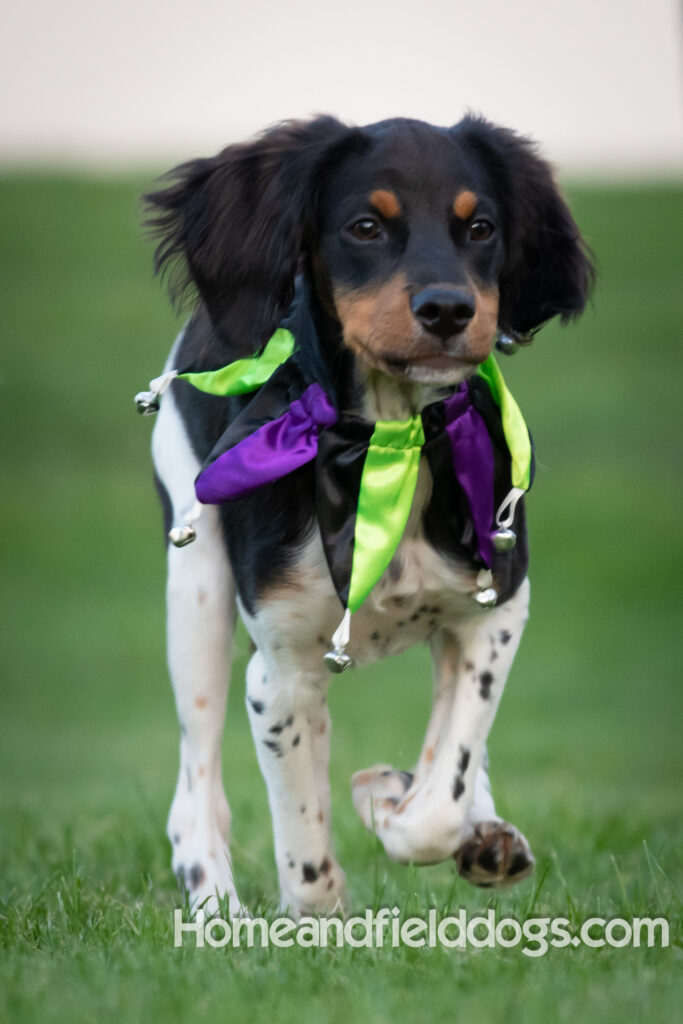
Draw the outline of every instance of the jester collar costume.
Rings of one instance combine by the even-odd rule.
[[[422,454],[427,460],[441,504],[437,514],[445,553],[469,560],[478,571],[475,599],[484,607],[494,606],[500,594],[491,586],[498,553],[511,552],[517,541],[512,528],[518,499],[529,489],[533,474],[533,452],[528,430],[493,356],[488,357],[472,379],[462,382],[447,398],[429,405],[420,414],[404,420],[369,422],[353,414],[341,414],[319,383],[306,379],[297,359],[293,333],[280,327],[257,358],[241,359],[215,371],[173,370],[152,382],[149,391],[135,397],[141,413],[156,411],[160,396],[176,376],[207,394],[222,396],[253,394],[253,398],[227,428],[200,470],[195,483],[197,502],[183,525],[172,528],[169,539],[179,547],[195,538],[194,524],[203,504],[219,504],[238,499],[284,477],[311,461],[315,464],[317,519],[330,575],[345,612],[326,660],[332,671],[341,671],[351,663],[344,650],[349,640],[350,615],[361,606],[390,563],[401,540],[411,508]]]

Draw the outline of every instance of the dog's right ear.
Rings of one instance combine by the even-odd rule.
[[[331,117],[320,117],[307,122],[284,122],[248,143],[228,147],[213,158],[199,159],[180,166],[165,176],[172,184],[144,197],[149,216],[146,223],[159,242],[155,255],[156,272],[170,271],[170,291],[176,303],[196,290],[203,301],[219,339],[233,358],[252,354],[262,349],[292,300],[298,261],[314,211],[320,176],[330,154],[358,133]]]

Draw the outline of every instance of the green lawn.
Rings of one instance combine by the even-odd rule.
[[[535,878],[501,897],[456,882],[451,864],[419,870],[391,865],[356,818],[350,803],[349,775],[382,759],[408,768],[418,752],[430,700],[429,667],[422,650],[339,679],[332,688],[334,829],[356,912],[380,903],[425,915],[429,906],[525,916],[667,916],[672,924],[670,949],[558,949],[537,960],[511,950],[174,950],[171,909],[180,903],[163,828],[176,774],[177,728],[164,662],[163,549],[148,456],[150,422],[136,416],[131,396],[159,371],[177,325],[151,273],[151,249],[137,230],[137,196],[148,183],[18,175],[0,180],[0,292],[2,297],[0,437],[3,450],[0,743],[0,942],[0,1019],[14,1022],[261,1021],[455,1021],[480,1022],[671,1021],[681,1016],[683,860],[680,642],[683,490],[679,468],[683,237],[683,188],[574,187],[569,192],[577,218],[598,256],[601,272],[594,305],[580,324],[562,332],[554,326],[503,367],[536,438],[539,469],[529,505],[532,535],[532,616],[489,744],[498,806],[529,836],[539,861]],[[276,887],[267,805],[243,706],[246,642],[242,633],[226,727],[224,771],[233,814],[234,860],[241,892],[254,910],[272,910]]]

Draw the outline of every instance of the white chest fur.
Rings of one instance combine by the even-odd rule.
[[[471,596],[476,590],[475,572],[471,567],[445,559],[423,538],[422,515],[431,492],[432,482],[426,460],[422,459],[410,516],[400,544],[388,568],[373,589],[364,604],[352,617],[349,653],[356,664],[367,664],[388,654],[399,653],[427,640],[435,630],[480,613]],[[296,650],[298,661],[307,652],[311,651],[311,667],[318,666],[322,653],[329,649],[331,635],[338,624],[343,610],[334,590],[317,527],[300,553],[298,561],[286,580],[265,592],[256,617],[245,616],[245,621],[259,649],[276,647],[280,654],[288,648]]]

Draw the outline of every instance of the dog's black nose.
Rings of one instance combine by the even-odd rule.
[[[466,290],[429,287],[422,290],[411,299],[410,306],[413,314],[427,330],[445,340],[454,335],[463,331],[475,314],[475,301],[471,294]]]

